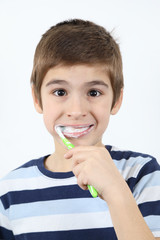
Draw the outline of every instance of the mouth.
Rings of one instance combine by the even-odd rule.
[[[86,125],[86,124],[84,125],[78,125],[62,126],[61,124],[60,128],[61,126],[61,130],[64,136],[70,138],[78,138],[88,134],[93,128],[94,126],[94,124]]]

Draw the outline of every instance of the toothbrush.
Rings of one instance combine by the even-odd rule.
[[[69,149],[71,149],[75,147],[63,134],[61,130],[61,127],[56,126],[55,129],[57,133],[63,142],[67,147]],[[96,190],[93,186],[87,185],[88,188],[93,198],[95,198],[99,195],[98,194]]]

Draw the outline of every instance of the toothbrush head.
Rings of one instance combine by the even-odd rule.
[[[69,149],[74,148],[74,145],[70,142],[69,141],[63,134],[62,132],[63,126],[55,126],[55,130],[63,142],[67,147]]]
[[[62,140],[63,139],[65,138],[62,132],[63,126],[55,126],[55,130]]]

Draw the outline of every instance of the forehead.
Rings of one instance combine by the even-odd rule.
[[[81,64],[79,65],[75,65],[69,66],[59,65],[53,68],[49,69],[45,76],[43,80],[43,84],[41,85],[45,85],[52,80],[64,80],[68,82],[68,84],[74,83],[78,84],[82,84],[91,81],[98,81],[96,80],[103,81],[110,85],[110,80],[108,76],[107,69],[108,68],[104,65],[97,64],[93,65],[87,65]]]

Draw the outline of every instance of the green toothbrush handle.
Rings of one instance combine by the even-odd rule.
[[[93,186],[88,185],[88,188],[93,198],[95,198],[99,195],[98,194],[96,190]]]
[[[75,147],[72,143],[67,140],[69,139],[63,138],[62,140],[69,150],[70,149],[71,149]]]
[[[98,194],[96,190],[93,186],[88,185],[88,188],[93,198],[95,198],[99,195]],[[69,150],[70,149],[71,149],[75,147],[71,142],[69,142],[67,138],[63,138],[62,140]]]

